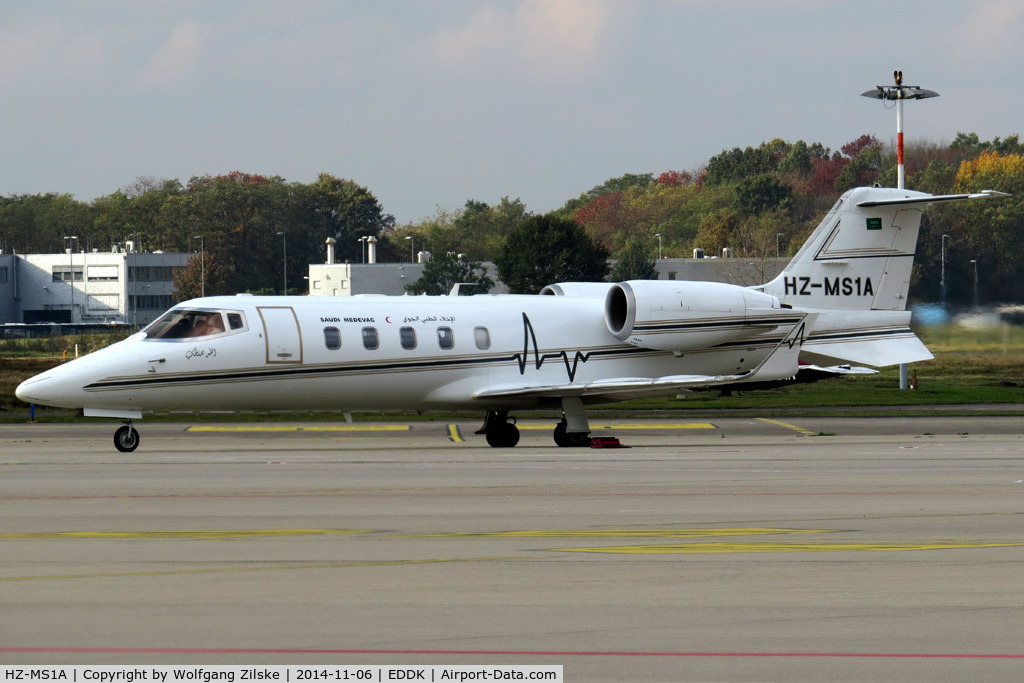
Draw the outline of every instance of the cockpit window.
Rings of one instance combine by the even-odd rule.
[[[224,318],[220,312],[182,309],[172,309],[144,330],[148,339],[181,339],[211,336],[225,332]],[[232,313],[228,316],[233,330],[244,326],[241,315]],[[237,326],[233,316],[238,318]]]

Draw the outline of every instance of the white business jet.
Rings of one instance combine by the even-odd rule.
[[[794,381],[800,371],[856,372],[850,362],[881,366],[925,360],[933,356],[910,330],[906,301],[922,210],[935,202],[996,197],[998,192],[936,196],[905,190],[860,187],[844,194],[777,279],[756,288],[697,281],[645,281],[552,284],[536,295],[302,297],[208,297],[182,302],[133,337],[24,381],[15,392],[24,402],[82,410],[85,416],[124,419],[113,440],[119,451],[134,451],[140,438],[132,423],[146,411],[397,410],[482,410],[487,414],[480,432],[492,447],[514,447],[520,438],[511,411],[529,408],[557,408],[563,413],[553,435],[558,446],[590,445],[586,405],[709,387]]]

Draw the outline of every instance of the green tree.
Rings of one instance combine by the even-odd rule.
[[[753,148],[725,150],[708,161],[706,183],[715,185],[740,181],[749,176],[772,172],[777,169],[779,160],[777,154],[779,150],[768,143],[763,143],[757,149]]]
[[[438,253],[453,251],[466,254],[472,260],[493,260],[510,231],[531,216],[524,203],[519,198],[512,200],[504,196],[496,206],[481,201],[470,199],[462,209],[454,212],[439,207],[434,215],[417,223],[404,226],[395,232],[393,239],[405,247],[403,260],[408,258],[409,244],[406,240],[410,237],[416,250],[426,249]]]
[[[487,293],[494,285],[493,280],[486,275],[486,269],[478,262],[472,262],[461,258],[453,252],[435,255],[425,264],[423,272],[419,279],[407,285],[406,290],[412,294],[440,295],[449,293],[456,283],[470,283],[472,287],[466,288],[468,294],[476,294]]]
[[[811,175],[814,171],[814,167],[812,159],[812,151],[802,139],[794,143],[786,154],[781,160],[778,165],[778,171],[783,174],[794,174],[804,177]]]
[[[209,253],[195,255],[189,258],[184,268],[178,269],[173,273],[173,280],[177,299],[181,301],[200,297],[204,292],[208,295],[217,292],[223,292],[228,275],[216,254]]]
[[[591,240],[583,229],[570,219],[545,215],[533,217],[511,231],[496,262],[499,277],[509,288],[512,293],[537,293],[547,284],[566,281],[603,281],[608,272],[608,251]]]
[[[65,248],[65,236],[75,235],[78,239],[78,248],[89,249],[94,246],[92,226],[93,222],[93,211],[89,205],[76,200],[69,194],[46,193],[45,194],[6,196],[0,202],[0,243],[8,249],[28,253],[58,253]]]
[[[773,211],[787,208],[792,202],[792,191],[787,187],[781,184],[773,174],[763,173],[743,179],[736,187],[735,202],[736,208],[747,215],[758,215],[767,211]]]
[[[629,280],[657,280],[658,276],[652,252],[650,239],[634,239],[627,240],[626,247],[619,253],[618,260],[611,272],[609,279],[614,282],[619,282]]]
[[[857,139],[843,146],[841,151],[852,159],[843,167],[836,180],[836,190],[843,191],[856,187],[871,185],[896,164],[891,163],[891,157],[883,153],[883,146],[875,137],[867,135],[863,135]]]
[[[207,294],[229,294],[276,286],[281,282],[283,239],[277,232],[292,233],[285,239],[296,240],[300,229],[294,222],[295,215],[290,188],[281,178],[235,172],[222,176],[193,177],[182,195],[169,198],[163,211],[169,229],[180,237],[203,235],[207,259],[213,257],[223,265],[227,274],[224,283],[211,288],[211,280],[207,282]],[[306,267],[305,255],[292,248],[289,254],[289,270]]]
[[[360,238],[372,236],[380,238],[384,232],[394,228],[394,217],[385,213],[377,198],[366,188],[349,179],[343,179],[327,173],[320,173],[315,181],[307,185],[296,185],[292,187],[299,210],[298,221],[303,224],[301,249],[307,264],[322,261],[325,241],[329,236],[337,240],[336,257],[339,261],[349,261],[357,263],[361,260],[363,247]],[[382,245],[378,244],[378,253],[382,252]],[[401,251],[393,256],[399,257]]]

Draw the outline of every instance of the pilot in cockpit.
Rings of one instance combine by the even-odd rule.
[[[220,314],[216,313],[212,313],[201,317],[197,316],[193,333],[189,336],[207,336],[224,332],[224,326]]]

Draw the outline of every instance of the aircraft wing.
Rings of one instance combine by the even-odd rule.
[[[556,385],[536,386],[497,387],[474,392],[473,397],[479,399],[506,398],[552,398],[605,396],[610,397],[656,395],[669,393],[675,390],[684,390],[721,384],[736,382],[751,374],[751,372],[732,375],[711,376],[707,375],[681,375],[657,377],[628,377],[604,379],[588,383],[568,383]]]
[[[796,376],[798,369],[798,355],[806,337],[807,330],[819,316],[815,313],[803,313],[800,319],[758,366],[749,371],[726,375],[673,375],[657,377],[631,377],[609,378],[587,383],[567,383],[558,385],[494,387],[474,392],[473,397],[478,399],[513,398],[607,397],[619,400],[629,397],[662,395],[678,391],[750,381],[754,378],[768,380]]]

